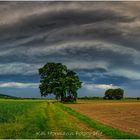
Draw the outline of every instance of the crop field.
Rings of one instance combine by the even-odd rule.
[[[77,111],[89,117],[105,124],[113,127],[118,128],[125,131],[137,134],[140,134],[140,101],[136,100],[116,101],[100,101],[84,100],[86,101],[83,100],[79,101],[79,104],[74,104],[68,105]]]
[[[140,137],[137,133],[133,133],[125,132],[121,130],[108,126],[102,123],[96,121],[98,117],[92,117],[85,110],[89,111],[91,109],[90,106],[93,107],[93,106],[97,107],[96,103],[84,103],[70,105],[70,104],[65,105],[56,101],[40,100],[19,100],[5,99],[1,99],[0,102],[0,137],[1,139],[6,138],[32,138],[30,139],[37,138],[37,139],[42,138],[48,139],[55,138],[59,139],[68,138],[66,139],[73,138],[71,139],[80,138],[80,139],[95,138],[140,138]],[[95,112],[97,116],[99,115],[99,119],[102,116],[97,112]],[[77,108],[82,107],[81,111]],[[105,112],[107,110],[106,106],[105,108]],[[89,112],[94,112],[94,109],[91,111]],[[114,112],[112,112],[113,116],[114,116]],[[135,114],[137,118],[138,116],[137,115]],[[87,113],[87,117],[85,114]],[[66,106],[71,106],[69,107]],[[70,108],[75,108],[73,109]]]

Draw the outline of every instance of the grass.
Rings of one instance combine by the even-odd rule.
[[[49,120],[50,120],[49,122],[51,126],[52,131],[50,131],[54,133],[56,132],[59,134],[57,135],[56,133],[56,137],[59,138],[59,137],[62,138],[60,137],[67,138],[71,138],[71,134],[72,136],[72,138],[86,138],[82,136],[78,136],[74,133],[77,131],[79,131],[78,127],[70,120],[70,115],[66,114],[65,111],[63,111],[59,106],[58,108],[57,104],[55,104],[49,103],[49,109],[47,111],[47,116],[49,116]]]
[[[0,105],[0,123],[4,123],[11,122],[11,121],[15,122],[17,118],[17,116],[19,116],[23,114],[35,104],[28,102],[26,104],[23,102],[19,102],[21,103],[16,102],[10,103],[11,102],[4,103],[6,102],[1,102]]]
[[[46,101],[42,101],[35,100],[37,101],[27,100],[0,100],[0,111],[1,115],[0,130],[0,138],[3,139],[11,139],[15,138],[17,139],[21,138],[25,139],[30,138],[34,139],[47,138],[85,138],[90,138],[89,136],[85,135],[78,135],[74,132],[79,132],[82,130],[81,129],[72,118],[73,117],[64,111],[58,106],[52,102]]]
[[[0,138],[11,138],[16,137],[14,138],[19,138],[23,128],[24,128],[25,121],[24,123],[23,121],[26,117],[26,115],[30,113],[31,108],[36,104],[31,102],[28,102],[24,103],[26,102],[8,100],[8,102],[5,101],[7,100],[1,100],[0,103]]]
[[[95,138],[140,138],[140,137],[132,134],[120,131],[120,130],[109,127],[95,121],[83,115],[60,103],[51,101],[41,100],[19,100],[1,99],[0,102],[0,138],[3,139],[21,139],[19,138],[26,139],[40,139],[45,138],[43,139],[60,138],[64,138],[68,139],[71,138],[75,139],[80,138],[78,139]],[[100,135],[91,135],[80,133],[84,131],[93,132],[101,132],[104,134]],[[79,134],[76,133],[79,132]]]

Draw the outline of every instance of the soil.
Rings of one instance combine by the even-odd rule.
[[[113,102],[109,103],[105,102],[106,103],[100,102],[93,103],[89,102],[91,103],[72,104],[68,104],[67,106],[68,106],[83,114],[88,116],[93,119],[112,127],[118,128],[122,130],[136,134],[140,135],[140,102],[120,102]]]

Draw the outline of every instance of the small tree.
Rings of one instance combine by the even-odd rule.
[[[105,94],[104,99],[122,99],[123,98],[124,90],[120,88],[116,89],[109,89],[105,91]]]
[[[82,83],[79,78],[74,71],[68,70],[66,66],[61,64],[62,63],[47,63],[47,64],[43,66],[43,67],[39,69],[39,74],[41,79],[40,82],[39,89],[40,87],[41,96],[45,96],[49,94],[54,94],[58,100],[60,97],[61,101],[73,100],[76,100],[77,96],[77,91],[80,87],[81,89],[81,83]]]
[[[109,89],[105,91],[105,97],[103,98],[108,99],[113,99],[113,94],[114,90],[113,89]]]
[[[113,94],[114,98],[115,99],[122,99],[123,98],[124,90],[120,88],[116,89],[115,88]]]

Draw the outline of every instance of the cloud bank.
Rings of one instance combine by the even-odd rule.
[[[39,83],[27,83],[13,82],[8,82],[6,83],[2,82],[4,83],[0,82],[0,87],[3,88],[8,88],[6,87],[11,88],[37,88],[39,85]]]
[[[87,84],[92,83],[94,88],[100,88],[104,89],[113,87],[111,85],[128,89],[135,92],[129,93],[125,95],[132,96],[139,96],[138,89],[139,91],[140,77],[140,61],[139,63],[140,55],[140,2],[73,2],[49,2],[45,1],[31,2],[0,2],[0,56],[0,81],[11,82],[23,82],[34,83],[39,82],[38,73],[38,68],[48,62],[60,62],[68,66],[68,68],[75,70],[78,74],[83,82]]]

